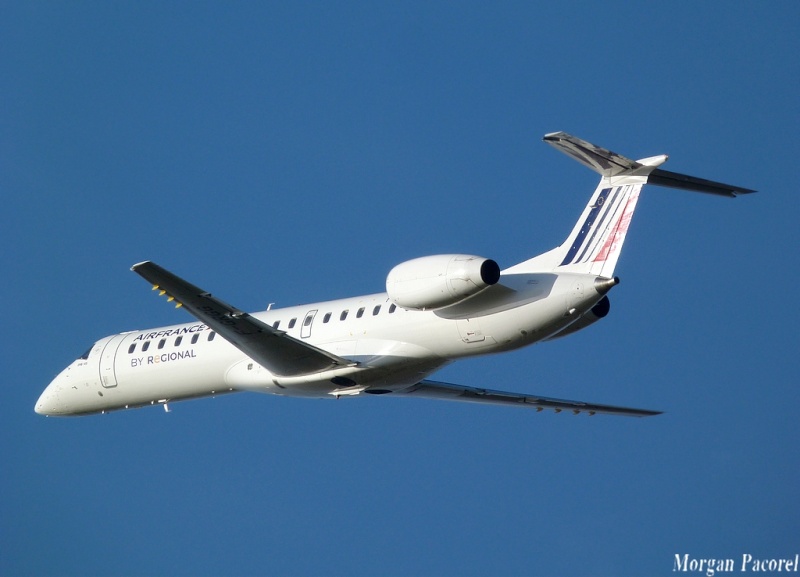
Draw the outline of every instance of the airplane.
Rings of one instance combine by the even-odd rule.
[[[428,376],[459,359],[508,351],[573,334],[604,318],[611,308],[607,294],[619,281],[614,272],[642,187],[648,184],[733,197],[753,190],[659,169],[668,157],[661,155],[635,161],[563,132],[546,134],[542,140],[601,175],[600,182],[567,239],[558,247],[502,270],[494,260],[473,255],[451,254],[427,256],[403,262],[389,271],[383,293],[248,313],[230,305],[154,263],[145,260],[131,269],[152,284],[152,289],[196,317],[191,323],[120,333],[99,340],[54,378],[35,403],[35,413],[50,416],[86,415],[161,404],[168,413],[172,402],[244,391],[302,397],[335,399],[366,396],[413,397],[516,406],[592,415],[603,414],[641,417],[659,415],[660,411],[590,403],[429,380]]]

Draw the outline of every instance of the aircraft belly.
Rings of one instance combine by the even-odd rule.
[[[432,360],[428,359],[424,360],[401,359],[397,358],[395,363],[387,363],[381,366],[360,369],[345,376],[329,378],[330,375],[309,376],[290,380],[280,379],[281,386],[280,390],[265,390],[264,392],[276,393],[286,396],[325,398],[331,399],[366,394],[378,394],[404,389],[417,383],[447,365],[449,361],[442,359]]]
[[[229,391],[224,382],[224,371],[236,358],[241,358],[242,354],[234,349],[227,351],[213,351],[208,348],[197,350],[162,352],[144,357],[144,365],[139,359],[125,358],[118,359],[118,385],[113,393],[107,392],[117,405],[136,405],[216,394]]]
[[[328,398],[358,394],[378,388],[382,391],[405,388],[420,381],[449,362],[426,349],[415,344],[386,339],[359,339],[353,349],[353,353],[347,357],[356,362],[357,366],[341,367],[319,373],[289,377],[274,375],[251,359],[244,359],[230,367],[225,374],[225,385],[233,389],[290,396]],[[331,344],[317,344],[322,348],[332,350]]]

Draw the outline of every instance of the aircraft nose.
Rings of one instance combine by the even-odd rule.
[[[37,401],[34,409],[37,414],[48,416],[57,415],[62,413],[61,406],[58,396],[58,391],[60,387],[58,383],[58,376],[44,390]]]

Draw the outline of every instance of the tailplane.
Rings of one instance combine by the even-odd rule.
[[[562,245],[548,252],[503,271],[508,274],[549,271],[570,272],[595,275],[612,278],[642,187],[647,184],[690,190],[731,197],[755,191],[748,189],[658,169],[669,157],[663,155],[637,160],[633,160],[565,133],[559,132],[546,135],[544,141],[601,175],[600,182],[570,234]]]

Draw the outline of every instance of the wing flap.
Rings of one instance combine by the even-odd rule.
[[[290,376],[309,374],[344,366],[355,366],[354,362],[344,359],[292,337],[270,326],[247,313],[228,304],[152,262],[147,261],[133,266],[132,270],[153,284],[153,290],[159,290],[171,300],[177,301],[177,306],[182,306],[228,341],[275,375]]]
[[[569,411],[575,414],[584,413],[593,415],[597,413],[615,415],[641,417],[659,415],[661,411],[656,411],[608,405],[595,404],[578,401],[559,399],[495,390],[471,387],[435,381],[425,380],[397,394],[406,394],[418,397],[444,400],[518,406],[531,408],[541,411],[545,409],[552,409],[556,412]]]

